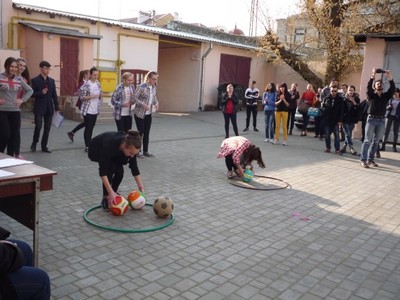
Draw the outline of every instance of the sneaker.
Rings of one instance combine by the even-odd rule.
[[[279,144],[279,140],[276,140],[276,139],[271,143],[275,145]]]
[[[283,146],[287,146],[287,141],[284,140],[282,144]]]
[[[142,154],[146,157],[150,157],[151,158],[156,157],[154,155],[149,152],[145,152]]]
[[[373,161],[375,160],[369,160],[368,163],[368,165],[372,165],[374,167],[378,167],[378,164]]]
[[[67,134],[69,138],[71,141],[72,142],[74,142],[74,133],[72,132],[67,132]]]
[[[101,202],[101,208],[104,210],[109,210],[108,199],[103,197],[102,201]]]
[[[227,173],[227,177],[228,179],[232,179],[234,176],[233,171],[228,171]]]
[[[335,153],[338,155],[343,155],[343,153],[339,150],[335,150]]]
[[[271,141],[268,139],[264,139],[264,143],[265,142],[267,143]]]
[[[330,153],[331,151],[331,149],[330,148],[326,148],[325,151],[325,153]]]
[[[23,160],[25,160],[25,159],[20,153],[19,155],[15,155],[15,158]]]
[[[249,128],[247,127],[242,131],[245,132],[249,130]]]
[[[361,166],[365,168],[369,168],[369,166],[365,161],[361,161]]]
[[[253,132],[259,132],[259,131],[255,126],[253,130],[255,131]]]

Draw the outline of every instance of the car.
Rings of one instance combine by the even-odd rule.
[[[303,116],[296,108],[296,111],[294,121],[295,126],[299,129],[302,129],[303,127]],[[315,120],[313,116],[311,116],[310,115],[308,124],[307,129],[314,129],[315,127]]]

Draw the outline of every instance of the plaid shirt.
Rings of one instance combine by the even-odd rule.
[[[158,103],[156,95],[156,86],[153,86],[152,90],[150,90],[150,86],[146,83],[142,83],[135,91],[134,98],[135,99],[135,103],[134,114],[139,118],[144,119],[145,114],[146,110],[143,105],[146,104],[147,106],[150,97],[150,93],[152,93],[153,99],[151,105],[157,105]]]
[[[80,109],[83,116],[86,116],[87,113],[90,105],[90,101],[92,100],[87,100],[82,97],[90,96],[90,83],[89,85],[90,80],[87,80],[78,91],[79,95],[80,98],[81,96],[82,101],[82,105]],[[99,114],[101,104],[102,96],[102,92],[100,92],[100,93],[97,110]],[[99,82],[97,81],[96,80],[96,85],[97,85],[100,91],[101,91],[101,87]]]
[[[240,163],[240,158],[245,150],[249,148],[252,144],[249,140],[244,137],[240,136],[234,136],[236,137],[231,137],[226,139],[222,142],[220,151],[218,154],[217,158],[225,157],[228,155],[233,154],[232,159],[233,157],[233,161],[236,165]]]
[[[112,95],[111,102],[114,108],[113,115],[116,120],[120,120],[121,119],[122,105],[124,104],[126,96],[124,84],[120,83],[115,90]],[[134,104],[134,93],[135,89],[133,85],[130,85],[129,87],[131,94],[130,93],[131,97],[127,100],[133,102]]]

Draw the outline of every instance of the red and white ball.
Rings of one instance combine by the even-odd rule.
[[[123,215],[128,209],[129,205],[128,201],[122,196],[119,195],[115,197],[115,203],[112,203],[110,209],[110,210],[114,215],[119,216]]]
[[[128,195],[127,199],[131,208],[137,210],[141,209],[145,206],[146,202],[145,194],[139,191],[133,191]]]

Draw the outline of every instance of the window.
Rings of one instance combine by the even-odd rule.
[[[299,44],[304,42],[305,38],[305,34],[306,30],[303,28],[299,29],[295,29],[294,42],[295,44]]]

